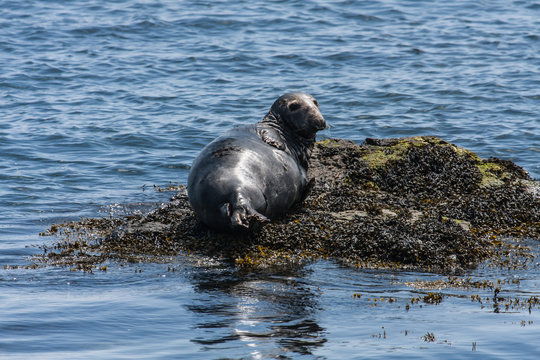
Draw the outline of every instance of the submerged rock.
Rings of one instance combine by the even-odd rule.
[[[478,266],[483,260],[491,260],[499,265],[514,266],[525,263],[531,256],[526,248],[500,239],[530,238],[538,240],[540,233],[540,212],[539,185],[522,169],[511,162],[494,158],[480,159],[476,154],[435,137],[415,137],[392,139],[367,139],[361,146],[346,140],[334,139],[317,142],[313,151],[308,176],[317,179],[308,198],[283,217],[249,233],[238,235],[216,234],[200,224],[191,210],[184,187],[166,204],[148,214],[127,217],[123,219],[88,219],[78,222],[52,226],[48,233],[60,235],[61,239],[55,246],[46,249],[42,259],[47,263],[72,266],[85,270],[92,269],[109,260],[142,261],[168,261],[167,256],[195,253],[232,262],[240,267],[251,269],[298,264],[317,258],[330,258],[350,265],[368,267],[411,268],[453,273]]]

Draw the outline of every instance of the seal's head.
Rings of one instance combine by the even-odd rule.
[[[314,140],[317,131],[322,130],[326,128],[326,122],[319,110],[319,105],[316,99],[311,95],[303,93],[288,93],[279,97],[272,106],[270,111],[275,117],[279,119],[280,125],[286,130],[298,137],[309,140]]]

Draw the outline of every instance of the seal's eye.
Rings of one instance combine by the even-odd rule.
[[[317,108],[319,108],[319,104],[317,100],[314,99],[313,102]]]
[[[301,108],[300,104],[296,103],[290,103],[288,107],[291,112],[293,112]]]

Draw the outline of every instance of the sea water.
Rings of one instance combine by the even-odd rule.
[[[445,279],[445,275],[346,268],[328,261],[280,272],[246,274],[207,259],[179,256],[158,264],[108,264],[107,270],[91,274],[58,267],[23,268],[54,239],[38,236],[52,224],[87,217],[105,217],[147,212],[173,195],[153,188],[186,183],[190,165],[202,147],[229,127],[259,121],[278,95],[300,90],[315,95],[330,126],[319,138],[340,137],[361,143],[365,138],[435,135],[486,157],[493,156],[513,161],[538,179],[540,175],[540,1],[397,1],[202,1],[54,0],[0,1],[0,266],[0,359],[64,359],[307,358],[330,359],[375,358],[466,358],[537,359],[540,353],[539,308],[500,308],[491,301],[471,301],[472,295],[493,299],[493,289],[439,289],[445,299],[439,304],[411,303],[412,298],[425,296],[429,291],[408,286],[406,282]],[[524,299],[540,295],[540,269],[536,259],[524,270],[501,270],[483,266],[464,276],[503,282],[501,296]],[[538,253],[538,238],[528,244]]]

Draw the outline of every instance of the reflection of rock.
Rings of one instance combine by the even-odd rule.
[[[104,240],[96,244],[77,245],[85,254],[91,252],[101,254],[96,259],[110,258],[129,259],[139,256],[177,254],[181,252],[195,252],[235,261],[238,266],[257,267],[301,263],[306,260],[319,257],[330,258],[360,266],[418,267],[446,271],[455,271],[476,266],[481,261],[501,255],[499,235],[536,238],[540,235],[540,205],[537,182],[531,180],[525,171],[511,162],[492,158],[484,161],[471,152],[434,137],[415,137],[395,139],[368,139],[362,146],[343,140],[325,140],[317,143],[313,152],[308,176],[316,179],[314,188],[303,204],[290,211],[286,216],[262,227],[259,231],[241,236],[214,234],[199,224],[188,204],[185,191],[181,191],[167,204],[145,216],[135,216],[122,220],[93,220],[92,232],[98,231]],[[65,256],[49,255],[50,259],[65,258],[76,254],[80,257],[80,251],[69,251]],[[87,226],[81,222],[69,226],[84,230]],[[59,243],[62,250],[74,245]]]

